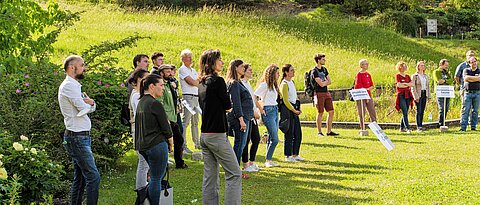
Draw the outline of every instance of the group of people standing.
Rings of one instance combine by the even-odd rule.
[[[202,190],[202,204],[219,204],[219,164],[226,171],[225,204],[241,204],[242,179],[251,177],[241,171],[254,172],[260,169],[255,160],[261,137],[258,128],[260,119],[266,127],[268,134],[264,168],[279,166],[273,159],[274,152],[279,141],[278,136],[279,129],[285,134],[284,153],[286,162],[295,162],[305,160],[300,155],[302,136],[299,117],[302,113],[294,82],[295,68],[287,63],[281,68],[274,64],[268,65],[254,90],[249,81],[253,74],[252,66],[239,59],[232,60],[227,68],[226,81],[220,74],[225,66],[219,50],[207,50],[202,53],[199,62],[200,75],[193,67],[192,54],[187,48],[180,53],[182,65],[179,69],[179,81],[175,78],[176,68],[173,64],[164,64],[164,55],[156,51],[151,57],[141,54],[134,57],[133,64],[135,68],[128,78],[129,96],[129,107],[131,111],[131,128],[136,151],[139,157],[136,178],[136,191],[148,192],[150,204],[159,204],[162,180],[166,173],[169,160],[168,154],[173,152],[176,168],[183,169],[188,168],[183,159],[183,154],[192,152],[186,145],[186,128],[191,125],[192,140],[196,149],[201,149],[204,161],[204,172]],[[91,149],[90,131],[91,123],[87,113],[95,112],[96,106],[95,101],[82,92],[79,81],[83,79],[85,70],[84,60],[80,56],[72,55],[65,60],[64,67],[67,76],[59,87],[58,100],[65,124],[64,145],[72,158],[75,173],[71,193],[71,204],[82,204],[84,189],[87,191],[86,204],[97,204],[100,175],[96,166]],[[433,72],[434,85],[452,85],[454,80],[461,86],[462,106],[461,131],[465,131],[470,117],[471,130],[475,130],[478,119],[478,108],[480,101],[480,73],[473,51],[468,51],[466,61],[458,66],[453,79],[448,69],[448,60],[442,59],[439,63],[439,68]],[[405,62],[399,62],[396,66],[396,108],[402,111],[401,132],[411,132],[408,120],[408,109],[415,103],[417,107],[416,121],[418,132],[423,130],[422,121],[427,100],[430,98],[429,79],[425,72],[425,62],[419,61],[416,67],[416,73],[411,77],[406,73],[407,67]],[[325,54],[315,54],[314,59],[316,64],[311,70],[314,99],[317,110],[317,124],[318,136],[324,136],[322,129],[322,119],[324,111],[328,112],[325,136],[335,136],[340,134],[331,131],[334,112],[332,97],[327,88],[331,81],[325,62]],[[355,77],[355,88],[365,88],[370,96],[374,85],[371,76],[368,72],[368,61],[364,59],[359,61],[360,70]],[[371,122],[377,121],[373,99],[357,101],[361,129],[364,130],[364,113],[368,111]],[[449,105],[449,98],[438,98],[439,114],[439,126],[444,124]],[[198,116],[202,115],[201,133],[198,132]],[[232,148],[227,135],[234,136],[234,144]],[[154,65],[149,73],[150,59]]]
[[[471,129],[476,131],[476,125],[478,121],[478,109],[480,101],[480,71],[478,67],[473,49],[466,52],[466,61],[457,66],[454,77],[448,69],[449,63],[447,59],[441,59],[439,62],[439,67],[432,72],[433,83],[435,86],[446,85],[453,86],[455,82],[460,88],[460,93],[462,102],[461,121],[461,126],[460,131],[466,131],[466,127],[470,123]],[[418,133],[424,131],[423,122],[424,115],[427,102],[431,97],[429,77],[426,72],[425,61],[420,61],[416,63],[416,72],[411,76],[405,72],[409,69],[404,61],[399,61],[395,67],[398,72],[395,76],[396,88],[396,99],[395,108],[403,113],[400,122],[400,132],[412,133],[408,118],[408,111],[415,103],[416,109],[416,125]],[[371,97],[371,91],[374,87],[371,75],[367,72],[368,64],[366,58],[359,61],[360,70],[355,77],[355,89],[362,88],[366,88]],[[364,123],[364,113],[368,111],[371,122],[376,122],[376,115],[374,107],[373,99],[357,101],[357,108],[360,120],[360,126],[361,130],[365,130]],[[438,109],[438,123],[437,127],[445,126],[445,117],[449,109],[450,102],[450,98],[437,97]]]

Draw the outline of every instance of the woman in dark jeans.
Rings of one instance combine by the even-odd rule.
[[[424,113],[426,106],[427,102],[430,98],[430,93],[428,76],[425,73],[425,65],[424,61],[419,61],[417,64],[416,69],[416,73],[412,75],[412,82],[414,86],[411,89],[412,93],[416,106],[416,117],[417,131],[419,132],[423,132],[423,121]]]
[[[396,68],[399,73],[395,75],[396,83],[396,110],[402,110],[402,118],[400,124],[400,132],[404,132],[411,133],[410,128],[408,120],[408,113],[409,107],[413,106],[413,97],[410,88],[414,86],[412,81],[409,75],[404,72],[408,69],[406,64],[402,61],[396,64]]]
[[[245,66],[242,60],[237,59],[230,62],[226,77],[227,79],[227,89],[229,93],[233,108],[232,112],[229,112],[227,117],[230,125],[231,125],[230,129],[233,129],[233,134],[235,139],[233,148],[237,157],[237,161],[240,165],[240,162],[244,148],[245,147],[248,135],[248,131],[250,126],[250,121],[253,117],[253,101],[249,92],[247,88],[241,83],[240,79],[245,73]],[[242,178],[247,178],[250,177],[246,174],[242,174]]]
[[[239,165],[232,147],[226,135],[227,127],[226,111],[232,108],[231,102],[227,92],[226,84],[223,78],[218,75],[223,69],[223,63],[219,50],[205,50],[201,56],[200,61],[200,83],[198,87],[199,99],[199,104],[202,111],[202,120],[200,142],[204,159],[204,173],[202,187],[202,204],[216,205],[220,204],[219,199],[220,182],[219,175],[219,163],[225,171],[225,199],[224,204],[241,205],[242,177]]]
[[[161,181],[166,172],[169,148],[173,148],[173,142],[172,133],[168,119],[162,104],[155,99],[162,95],[164,90],[164,81],[160,76],[153,74],[143,79],[140,84],[140,100],[136,111],[135,120],[135,148],[145,159],[147,161],[150,168],[150,183],[148,189],[150,203],[156,205],[160,204]]]
[[[280,114],[281,118],[280,122],[282,125],[284,121],[285,122],[287,130],[281,130],[285,133],[284,154],[287,162],[295,162],[305,160],[299,154],[302,137],[302,133],[300,125],[299,115],[302,113],[300,109],[300,103],[298,100],[296,89],[293,80],[294,75],[295,77],[295,68],[291,64],[287,64],[282,67],[282,77],[280,87],[280,95],[282,98],[282,102],[280,108]]]
[[[254,104],[253,112],[255,116],[251,120],[250,124],[250,128],[248,131],[247,141],[242,155],[243,171],[251,172],[255,172],[260,169],[257,164],[254,164],[260,141],[260,135],[258,127],[258,121],[260,118],[260,113],[258,108]],[[253,72],[252,68],[249,64],[245,64],[245,74],[241,80],[243,85],[249,90],[253,103],[254,101],[254,94],[253,89],[249,81],[252,77]],[[250,140],[252,143],[250,147],[250,153],[248,144],[249,146]]]

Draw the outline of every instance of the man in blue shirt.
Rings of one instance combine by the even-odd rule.
[[[470,58],[475,56],[475,54],[473,50],[470,50],[466,52],[466,61],[459,64],[456,69],[454,78],[457,85],[460,85],[460,91],[462,102],[463,103],[464,96],[465,90],[464,92],[464,87],[463,70],[466,68],[470,68],[468,61]]]

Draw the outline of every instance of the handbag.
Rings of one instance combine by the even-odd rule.
[[[131,125],[130,120],[130,112],[129,105],[127,104],[122,104],[121,106],[120,121],[122,125],[130,126]]]
[[[162,188],[162,190],[160,194],[160,205],[173,205],[173,187],[170,185],[169,180],[169,168],[167,165],[166,174],[166,179],[162,180],[161,184]]]

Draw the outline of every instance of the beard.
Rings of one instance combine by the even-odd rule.
[[[83,80],[85,78],[84,71],[82,73],[78,74],[75,75],[75,78],[79,80]],[[77,70],[80,68],[75,68],[75,73],[77,73]]]
[[[75,78],[79,80],[83,80],[85,77],[84,73],[80,73],[82,74],[77,74],[76,73]]]

